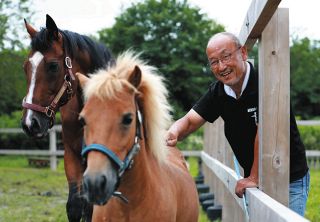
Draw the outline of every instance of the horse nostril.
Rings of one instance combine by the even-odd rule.
[[[29,128],[34,129],[32,130],[36,132],[40,131],[40,124],[37,119],[33,117],[31,121],[31,127]]]
[[[23,130],[27,135],[31,135],[31,132],[28,126],[27,125],[24,121],[21,121],[21,126]]]
[[[37,116],[33,116],[28,120],[22,120],[21,123],[22,128],[25,133],[29,136],[35,137],[39,138],[45,135],[45,134],[41,132],[45,130],[42,130],[42,126],[40,120]]]
[[[86,192],[88,191],[88,181],[85,177],[83,180],[83,191]]]
[[[107,183],[107,179],[105,175],[102,175],[101,178],[100,185],[100,189],[103,190],[105,189]]]

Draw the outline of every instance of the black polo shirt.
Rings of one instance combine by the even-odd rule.
[[[254,142],[257,130],[258,118],[258,75],[253,68],[252,64],[250,64],[250,72],[247,85],[239,99],[236,99],[226,94],[223,83],[219,81],[212,83],[207,91],[196,103],[193,108],[198,114],[207,121],[213,123],[219,116],[223,119],[225,124],[224,133],[233,151],[244,171],[244,177],[249,177],[253,162],[254,150]],[[290,114],[290,182],[299,179],[305,175],[308,169],[305,154],[305,149],[300,137],[293,114]]]

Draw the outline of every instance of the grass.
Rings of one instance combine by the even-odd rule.
[[[36,169],[28,166],[27,157],[9,156],[5,157],[1,156],[0,159],[0,222],[63,222],[67,221],[65,210],[65,208],[68,192],[67,184],[62,164],[64,164],[60,160],[59,168],[55,173],[49,169]]]
[[[68,194],[67,182],[65,176],[63,168],[63,161],[59,161],[58,169],[55,173],[49,169],[38,169],[28,166],[28,162],[26,157],[16,156],[0,156],[0,222],[67,222],[65,206]],[[306,212],[306,218],[313,222],[320,222],[320,171],[311,170],[311,184]],[[189,158],[191,174],[195,177],[198,172],[196,158]],[[202,210],[201,210],[198,222],[210,222]]]
[[[320,181],[320,171],[318,170],[311,170],[310,173],[311,176],[309,177],[311,178],[309,194],[306,210],[306,214],[305,215],[310,221],[315,222],[320,222],[320,185],[319,187]]]

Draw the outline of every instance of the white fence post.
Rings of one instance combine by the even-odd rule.
[[[54,126],[50,131],[49,134],[49,145],[50,151],[49,149],[50,157],[50,166],[51,170],[56,170],[57,168],[57,158],[56,153],[57,149],[56,134],[56,130]]]

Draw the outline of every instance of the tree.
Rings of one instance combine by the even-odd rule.
[[[211,36],[216,33],[224,30],[224,27],[209,19],[206,14],[201,14],[199,8],[191,7],[186,0],[148,0],[133,5],[116,18],[116,22],[114,26],[110,28],[101,30],[99,34],[100,41],[104,42],[110,47],[114,54],[117,54],[131,48],[139,52],[143,52],[142,57],[146,59],[150,64],[159,68],[160,72],[167,80],[167,86],[170,92],[172,103],[175,104],[175,108],[179,108],[185,112],[191,108],[193,104],[206,89],[213,78],[207,66],[207,59],[205,53],[205,49],[208,41]]]
[[[290,50],[291,59],[290,63],[291,75],[291,92],[292,104],[296,114],[301,116],[304,118],[309,118],[313,116],[319,116],[320,112],[320,87],[319,89],[320,81],[320,41],[312,41],[307,38],[304,38],[300,40],[293,40],[293,44]]]
[[[27,51],[14,51],[4,50],[0,52],[0,86],[1,84],[0,91],[0,115],[5,114],[9,114],[14,111],[21,110],[21,103],[24,96],[26,92],[26,82],[22,67],[24,60],[27,55]]]
[[[22,66],[27,53],[24,49],[24,45],[21,41],[22,37],[21,36],[27,32],[22,32],[19,30],[25,30],[24,25],[23,18],[27,18],[29,21],[32,14],[29,8],[33,0],[1,0],[0,3],[0,72],[0,115],[5,114],[9,114],[14,111],[21,110],[21,101],[26,92],[26,81],[23,72]]]
[[[25,33],[18,32],[24,28],[24,24],[23,19],[25,18],[30,21],[32,14],[30,9],[32,4],[32,0],[1,0],[0,3],[0,51],[5,48],[14,49],[20,49],[24,47],[21,41],[22,37]]]

